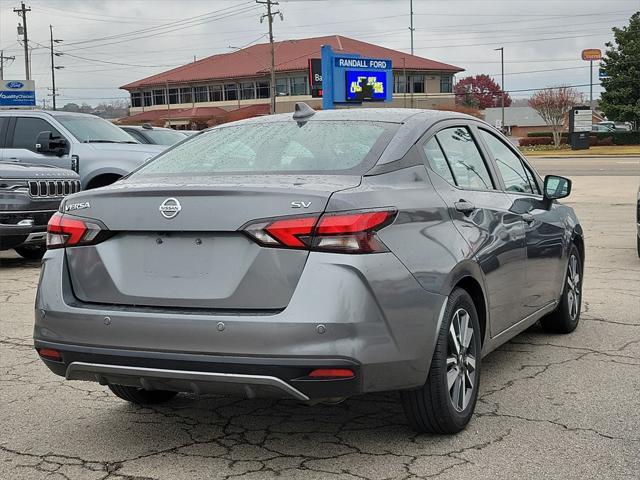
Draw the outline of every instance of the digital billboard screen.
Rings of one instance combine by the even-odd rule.
[[[385,101],[387,93],[387,75],[385,71],[375,70],[360,70],[356,71],[350,70],[346,70],[346,100],[355,102],[368,101]]]

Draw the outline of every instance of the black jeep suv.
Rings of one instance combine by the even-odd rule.
[[[47,166],[27,165],[10,162],[0,162],[0,250],[15,249],[18,254],[27,259],[40,259],[46,250],[45,244],[47,223],[52,214],[57,211],[63,196],[80,191],[80,183],[78,175],[71,170]]]

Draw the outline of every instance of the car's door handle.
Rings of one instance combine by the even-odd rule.
[[[529,213],[525,213],[521,215],[521,217],[522,219],[529,224],[533,223],[535,221],[535,217],[531,214]]]
[[[460,199],[460,200],[454,203],[455,209],[460,212],[465,214],[469,214],[475,210],[476,206],[472,203],[462,199]]]

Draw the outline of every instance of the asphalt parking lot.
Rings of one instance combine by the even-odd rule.
[[[620,157],[612,159],[533,159],[541,173],[560,173],[574,178],[574,190],[567,202],[576,208],[586,233],[587,252],[582,323],[576,332],[567,336],[545,334],[536,325],[484,359],[482,383],[475,417],[466,431],[451,437],[417,435],[408,429],[396,394],[365,395],[334,406],[303,406],[294,402],[183,395],[163,407],[143,408],[128,405],[97,384],[61,381],[41,363],[32,347],[32,309],[40,264],[23,260],[9,252],[0,253],[0,479],[229,479],[329,479],[494,478],[620,479],[637,478],[640,465],[640,262],[635,247],[635,200],[640,178],[640,163],[637,158]]]

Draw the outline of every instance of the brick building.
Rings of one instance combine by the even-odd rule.
[[[179,128],[197,128],[269,112],[270,80],[270,48],[267,42],[224,54],[215,55],[121,86],[131,94],[131,116],[123,119],[123,123],[151,123]],[[341,36],[336,35],[275,42],[277,113],[293,111],[295,102],[305,101],[315,108],[321,108],[321,98],[311,98],[309,76],[309,60],[320,58],[321,45],[331,45],[334,51],[359,54],[364,57],[392,59],[394,77],[393,88],[393,102],[371,106],[392,107],[438,108],[454,105],[453,85],[454,77],[462,68]]]

